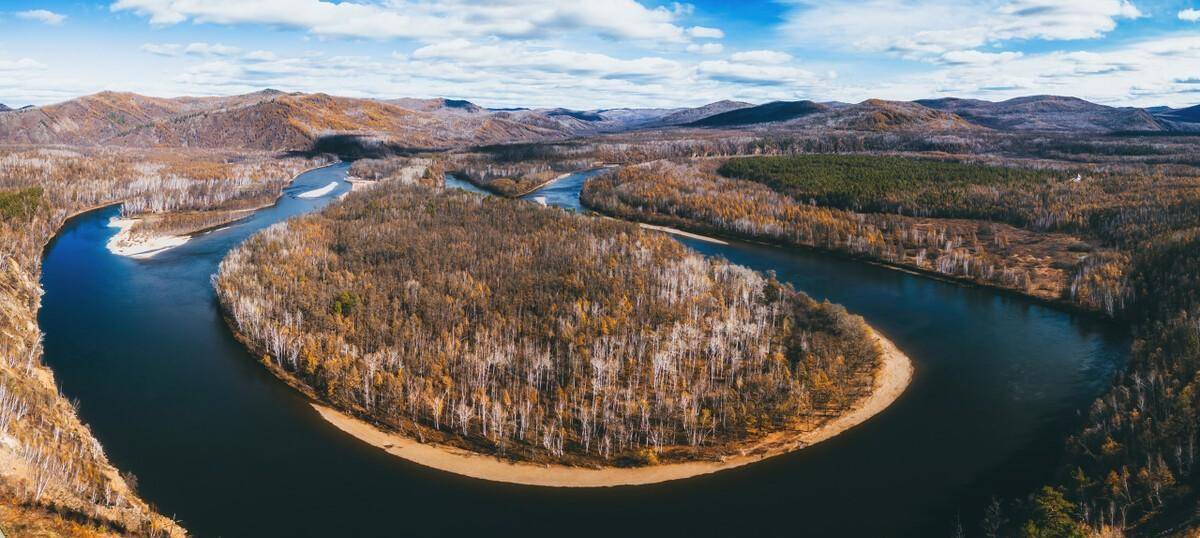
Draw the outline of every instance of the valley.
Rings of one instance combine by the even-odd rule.
[[[1100,528],[1150,528],[1185,511],[1191,500],[1192,391],[1190,248],[1200,193],[1188,112],[1131,110],[1048,97],[999,102],[719,103],[693,109],[491,110],[457,100],[365,99],[265,91],[240,96],[166,99],[108,92],[46,107],[0,112],[0,208],[6,247],[4,395],[0,397],[5,456],[3,529],[67,533],[81,524],[95,535],[214,535],[380,533],[389,523],[372,515],[396,498],[434,514],[465,494],[482,512],[454,523],[460,531],[550,529],[598,507],[628,515],[594,527],[597,535],[652,516],[638,501],[664,497],[711,504],[735,487],[754,522],[651,523],[704,536],[739,531],[784,532],[787,507],[800,502],[814,532],[929,534],[958,519],[981,526],[998,503],[1011,525],[1040,524],[1035,506],[1056,492],[1084,509],[1077,524]],[[632,298],[673,296],[676,283],[693,281],[754,288],[782,303],[745,303],[718,288],[658,305]],[[738,318],[755,327],[761,307],[791,315],[740,343],[701,343]],[[517,510],[513,492],[557,507],[559,515],[536,524],[502,516]],[[664,387],[642,384],[656,360],[681,367]],[[524,385],[530,365],[545,354],[555,383]],[[327,522],[285,522],[297,507],[335,514]],[[866,501],[881,517],[848,522],[848,506]],[[348,502],[276,494],[316,487]],[[897,482],[920,483],[900,501],[879,487]],[[594,214],[694,233],[671,236]],[[676,355],[656,348],[695,332]],[[575,486],[565,495],[536,486]]]

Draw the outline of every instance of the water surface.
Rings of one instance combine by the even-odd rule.
[[[219,314],[209,279],[228,250],[257,230],[292,215],[314,210],[348,189],[345,163],[301,175],[279,204],[238,225],[202,236],[147,261],[112,256],[103,245],[114,230],[104,226],[116,208],[89,213],[68,223],[47,251],[42,280],[46,293],[39,319],[46,336],[46,357],[67,396],[81,401],[80,412],[119,469],[135,473],[142,496],[200,536],[427,536],[912,536],[947,535],[957,516],[969,525],[990,495],[1016,496],[1049,479],[1064,437],[1125,358],[1128,336],[1116,326],[979,288],[954,285],[831,256],[736,243],[725,246],[683,239],[692,248],[761,270],[769,270],[813,296],[843,304],[883,332],[915,361],[914,383],[895,404],[860,427],[808,449],[714,475],[658,485],[584,490],[541,488],[484,482],[420,467],[359,442],[322,421],[298,393],[274,379],[233,338]],[[591,172],[570,176],[526,197],[546,196],[548,204],[579,210],[578,191]],[[294,196],[337,180],[339,186],[330,196],[310,201]]]

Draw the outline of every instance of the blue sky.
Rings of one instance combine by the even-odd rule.
[[[102,90],[132,91],[159,96],[236,94],[266,88],[368,97],[448,97],[469,99],[486,106],[562,106],[585,109],[625,106],[683,106],[730,98],[755,102],[802,99],[856,101],[874,97],[900,100],[954,96],[997,100],[1029,94],[1073,95],[1108,104],[1189,106],[1200,102],[1200,0],[794,0],[684,3],[625,0],[556,1],[550,0],[447,1],[409,0],[166,0],[46,1],[0,0],[0,102],[11,105],[44,104]]]

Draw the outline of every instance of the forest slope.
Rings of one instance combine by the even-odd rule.
[[[228,218],[230,208],[273,200],[281,186],[297,171],[314,163],[306,159],[277,160],[270,154],[206,152],[178,149],[167,152],[86,148],[66,149],[0,148],[0,529],[14,536],[178,536],[185,532],[172,521],[160,515],[138,497],[133,481],[111,466],[99,443],[77,416],[75,407],[58,391],[53,374],[42,362],[42,337],[36,322],[41,293],[38,276],[44,246],[68,217],[78,212],[124,200],[127,214],[142,217],[153,215],[155,223],[183,233],[210,221]],[[183,209],[190,216],[181,220],[170,216]]]
[[[837,306],[818,303],[784,285],[741,267],[704,259],[669,238],[624,223],[575,215],[522,202],[387,182],[314,214],[271,227],[232,252],[220,268],[217,291],[235,326],[269,366],[320,399],[409,437],[519,460],[577,465],[626,466],[721,457],[774,431],[811,431],[869,395],[882,353],[863,322]]]
[[[455,112],[415,110],[384,101],[331,96],[323,94],[286,94],[274,90],[237,96],[208,98],[155,98],[127,93],[105,92],[51,105],[6,113],[0,117],[0,143],[27,144],[111,145],[137,147],[235,148],[242,150],[307,150],[316,138],[330,134],[365,134],[402,147],[429,148],[562,138],[569,133],[491,114],[464,114]]]
[[[1151,169],[1139,174],[1110,174],[1084,167],[1071,179],[1071,172],[990,169],[979,165],[865,156],[798,156],[730,160],[720,167],[722,173],[749,179],[724,178],[698,167],[661,163],[630,167],[588,181],[583,200],[592,207],[628,218],[787,244],[817,246],[1039,295],[1005,280],[988,279],[976,271],[985,266],[1036,277],[1043,271],[1029,272],[1031,261],[1056,258],[1043,273],[1061,281],[1062,300],[1132,320],[1136,337],[1128,367],[1087,411],[1084,426],[1065,443],[1067,456],[1054,483],[1036,493],[1019,513],[1033,514],[1028,520],[1010,520],[1012,535],[1043,536],[1054,525],[1074,533],[1105,528],[1147,533],[1194,524],[1200,406],[1200,336],[1195,319],[1200,318],[1200,228],[1196,228],[1200,181],[1192,168]],[[856,214],[837,207],[938,216],[972,216],[975,220],[909,217],[888,213]],[[935,231],[940,240],[924,245],[914,260],[912,241]],[[1054,230],[1074,232],[1087,241],[1076,240]],[[1046,508],[1052,506],[1057,522],[1048,521]],[[993,521],[1000,512],[997,503],[987,517]],[[934,265],[922,264],[921,258],[940,260]],[[1021,229],[993,221],[1017,222]],[[810,206],[815,200],[835,207]],[[958,262],[941,264],[948,255]]]
[[[1038,234],[1003,224],[959,219],[935,219],[883,214],[863,214],[837,208],[814,206],[809,197],[794,197],[750,181],[721,177],[712,170],[719,163],[711,161],[689,165],[661,161],[627,167],[587,181],[580,199],[589,208],[626,219],[666,225],[694,231],[793,246],[812,247],[1010,290],[1052,302],[1069,302],[1090,309],[1116,311],[1124,306],[1125,292],[1120,278],[1125,258],[1065,234]]]
[[[991,128],[1012,131],[1051,131],[1099,133],[1118,131],[1163,131],[1162,127],[1151,114],[1142,109],[1109,107],[1072,97],[1045,95],[1020,97],[1001,102],[951,98],[922,100],[915,102],[927,107],[955,114],[975,123]]]

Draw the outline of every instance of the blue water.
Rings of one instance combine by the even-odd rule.
[[[714,475],[652,486],[580,490],[538,488],[485,482],[419,467],[350,438],[321,420],[298,393],[274,379],[234,340],[219,314],[209,279],[228,250],[262,227],[323,205],[346,190],[344,164],[301,175],[280,204],[228,229],[213,232],[144,262],[110,255],[103,245],[115,230],[104,226],[116,208],[89,213],[68,223],[46,253],[40,323],[46,334],[46,357],[67,396],[79,400],[82,414],[119,468],[137,474],[142,496],[201,536],[832,536],[945,536],[958,516],[969,526],[989,497],[1020,495],[1049,478],[1067,432],[1125,359],[1130,340],[1121,327],[982,289],[955,285],[826,255],[736,243],[725,246],[684,239],[693,249],[776,274],[815,297],[840,303],[868,320],[914,360],[917,371],[912,385],[892,407],[843,435],[801,451]],[[579,211],[578,192],[587,175],[579,173],[526,197],[547,196],[547,203]],[[299,200],[293,195],[331,182],[340,181],[336,192],[319,200]]]

